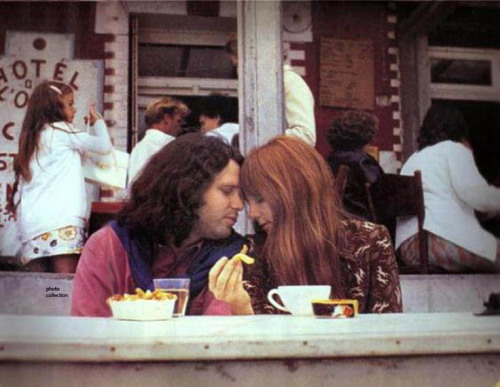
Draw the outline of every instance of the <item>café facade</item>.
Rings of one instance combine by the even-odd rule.
[[[238,1],[129,1],[107,2],[17,2],[0,2],[0,134],[0,255],[14,254],[14,216],[5,209],[6,200],[12,189],[13,176],[12,165],[21,124],[30,92],[43,78],[68,82],[76,91],[76,125],[83,125],[83,117],[89,104],[96,102],[106,121],[117,149],[130,151],[145,131],[143,113],[148,103],[161,96],[170,95],[183,99],[193,110],[187,125],[195,126],[200,98],[215,92],[233,97],[233,107],[244,128],[243,152],[282,130],[282,85],[276,83],[283,60],[303,76],[314,95],[318,150],[325,156],[331,151],[325,135],[331,120],[347,108],[360,108],[373,112],[378,118],[380,128],[369,149],[387,172],[397,172],[406,158],[415,150],[418,130],[427,109],[433,100],[448,100],[461,109],[470,125],[478,166],[490,182],[498,181],[498,155],[499,131],[494,126],[500,101],[500,2],[346,2],[324,1],[270,2]],[[247,59],[237,72],[229,62],[222,48],[234,32],[239,35],[241,56]],[[95,200],[99,198],[99,191],[88,188]]]
[[[173,95],[185,101],[193,111],[186,124],[195,127],[201,97],[217,92],[233,97],[233,108],[243,129],[240,145],[244,153],[282,131],[283,102],[282,65],[288,62],[305,80],[314,94],[318,152],[326,156],[330,151],[326,136],[331,120],[350,107],[374,112],[381,126],[369,150],[387,172],[396,172],[416,147],[416,137],[425,112],[434,100],[447,100],[461,110],[469,125],[477,164],[489,183],[499,184],[500,28],[500,2],[382,1],[199,1],[20,2],[0,1],[0,257],[12,257],[18,248],[14,216],[4,208],[14,180],[12,164],[28,98],[36,84],[45,79],[67,82],[76,90],[76,125],[84,128],[83,119],[89,105],[96,102],[109,128],[115,148],[129,152],[145,132],[143,117],[146,106],[160,96]],[[490,291],[498,291],[498,275],[401,276],[404,314],[360,316],[351,320],[333,320],[294,316],[186,317],[163,322],[134,322],[109,319],[68,317],[72,285],[72,275],[0,272],[0,385],[136,385],[143,382],[153,385],[337,385],[494,385],[499,379],[500,335],[498,317],[476,317]],[[234,32],[239,38],[239,69],[232,68],[224,52],[224,44]],[[106,193],[89,184],[88,193],[98,202]]]

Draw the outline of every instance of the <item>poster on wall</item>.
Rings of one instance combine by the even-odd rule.
[[[333,107],[354,108],[373,110],[374,106],[374,46],[372,40],[339,39],[323,37],[321,41],[320,54],[320,105]]]
[[[19,134],[29,98],[34,88],[44,80],[53,80],[68,83],[75,91],[75,106],[77,110],[74,123],[78,127],[84,129],[84,117],[91,103],[97,103],[98,109],[102,109],[103,62],[99,60],[86,60],[74,59],[74,34],[59,34],[7,31],[6,36],[4,56],[0,56],[0,214],[0,256],[15,256],[20,244],[18,239],[15,215],[6,210],[7,199],[11,193],[14,180],[13,161],[17,152]]]

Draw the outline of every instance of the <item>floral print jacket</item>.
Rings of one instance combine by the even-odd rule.
[[[399,277],[399,272],[389,234],[385,227],[371,223],[352,219],[343,220],[338,244],[341,269],[341,279],[346,299],[358,299],[360,313],[397,313],[402,312],[402,298]],[[252,306],[256,314],[267,314],[280,313],[267,301],[267,293],[272,289],[280,285],[266,260],[257,256],[263,244],[255,238],[250,237],[253,245],[248,254],[254,253],[256,259],[255,264],[245,268],[245,287],[251,298]]]

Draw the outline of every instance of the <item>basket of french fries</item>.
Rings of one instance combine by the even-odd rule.
[[[107,301],[112,311],[113,317],[120,320],[153,321],[151,320],[166,320],[172,318],[174,306],[177,299],[177,296],[163,290],[157,289],[153,291],[147,290],[147,291],[137,288],[134,294],[112,295]]]

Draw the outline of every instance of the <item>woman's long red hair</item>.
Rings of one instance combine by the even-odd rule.
[[[279,136],[262,146],[253,150],[246,159],[241,172],[241,184],[244,194],[262,198],[270,206],[273,216],[273,224],[264,244],[262,253],[275,273],[280,285],[316,284],[321,285],[325,284],[332,285],[332,297],[343,297],[340,279],[340,267],[336,242],[340,219],[338,200],[334,186],[334,181],[330,169],[320,154],[313,148],[299,140],[291,137]]]

